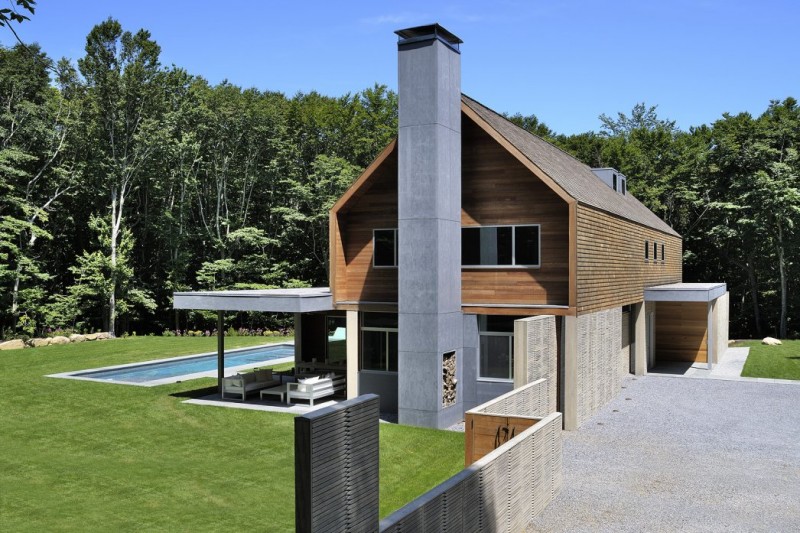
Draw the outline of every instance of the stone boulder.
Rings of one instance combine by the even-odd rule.
[[[21,349],[25,347],[25,342],[20,339],[14,339],[4,342],[0,342],[0,350]]]
[[[94,341],[98,339],[98,337],[99,333],[92,333],[85,335],[85,340],[88,341]]]
[[[63,345],[71,343],[70,339],[64,336],[55,336],[50,339],[50,345]]]
[[[766,337],[762,340],[762,344],[767,345],[773,346],[776,345],[782,345],[782,343],[780,340],[770,337]]]
[[[82,342],[86,341],[86,336],[79,334],[71,334],[69,337],[70,342]]]
[[[51,338],[34,338],[29,341],[29,345],[35,348],[40,347],[47,346],[51,344]]]
[[[97,340],[106,340],[111,338],[110,334],[107,332],[101,332],[97,334]]]

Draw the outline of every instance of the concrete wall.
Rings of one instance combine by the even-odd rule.
[[[715,324],[715,355],[717,359],[715,363],[719,361],[724,355],[728,347],[729,335],[729,299],[730,295],[727,291],[725,294],[717,299],[714,305],[714,315],[713,319]]]
[[[578,426],[592,416],[603,406],[616,396],[621,386],[620,358],[621,350],[621,307],[578,316],[576,321],[577,329],[577,374],[576,378],[577,406],[577,422]]]
[[[367,371],[363,370],[358,372],[358,389],[360,394],[375,394],[380,396],[380,411],[388,413],[397,413],[398,407],[398,377],[397,373],[389,372]]]
[[[481,532],[515,532],[525,531],[531,519],[540,514],[561,490],[563,484],[562,457],[561,413],[553,413],[451,478],[392,514],[380,522],[381,532],[406,532],[437,533],[445,531]]]
[[[376,396],[368,395],[323,408],[295,418],[295,504],[296,532],[377,531],[379,518],[379,401]],[[270,517],[264,517],[265,525]]]
[[[477,315],[471,314],[463,314],[463,355],[462,360],[459,392],[462,393],[463,409],[467,410],[481,403],[478,399],[478,385],[477,381],[478,369],[478,357],[480,341],[479,336],[479,330],[477,320]]]
[[[516,320],[514,324],[514,387],[518,388],[524,385],[541,379],[545,380],[546,393],[548,401],[548,412],[556,412],[557,398],[558,342],[555,316],[549,315],[543,315]]]

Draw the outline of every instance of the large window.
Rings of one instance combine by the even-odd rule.
[[[378,267],[395,267],[398,265],[397,234],[397,229],[375,229],[373,232],[373,266]]]
[[[513,351],[514,339],[513,335],[514,321],[519,317],[479,315],[478,322],[480,338],[479,371],[479,379],[487,380],[506,381],[513,379]]]
[[[540,266],[540,225],[518,225],[516,226],[494,226],[466,227],[462,228],[462,266],[468,267],[501,266],[535,267]]]
[[[392,372],[397,372],[398,350],[398,336],[397,315],[386,313],[364,313],[362,321],[361,370],[387,371]]]

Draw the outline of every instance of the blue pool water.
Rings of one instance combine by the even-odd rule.
[[[114,382],[142,383],[203,372],[213,371],[217,369],[217,354],[205,355],[130,366],[121,368],[72,373],[72,376]],[[235,351],[225,354],[225,368],[251,364],[257,364],[294,355],[294,346],[289,344],[283,344]]]

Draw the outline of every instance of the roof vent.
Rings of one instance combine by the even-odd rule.
[[[592,171],[597,177],[612,189],[623,195],[627,194],[627,177],[615,169],[611,168],[593,168]]]

